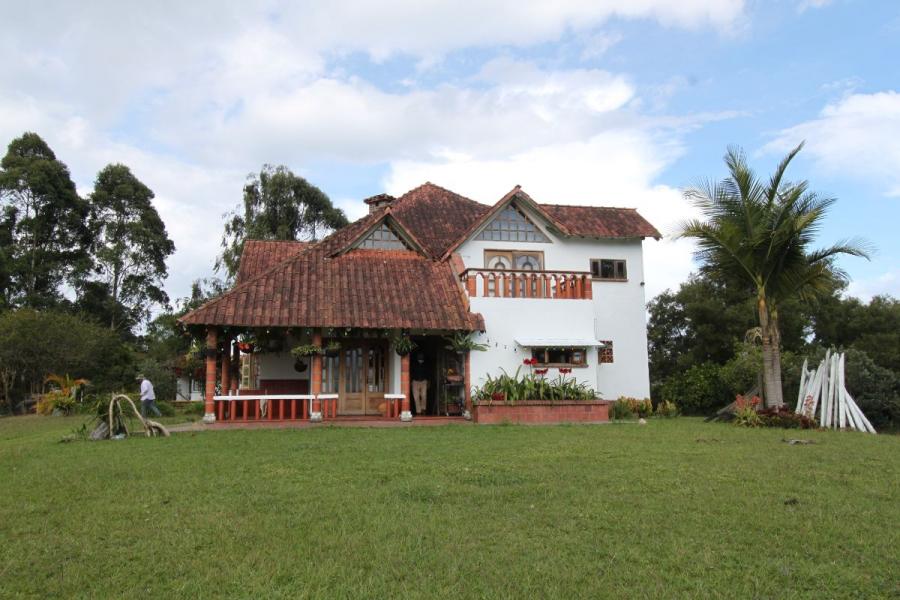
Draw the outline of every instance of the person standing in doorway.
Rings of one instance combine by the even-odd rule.
[[[146,419],[148,411],[152,411],[155,417],[159,417],[161,414],[155,402],[155,395],[152,383],[142,374],[136,378],[141,381],[140,386],[141,414]]]
[[[420,352],[416,354],[411,366],[412,392],[415,405],[416,415],[424,415],[427,411],[427,398],[428,386],[427,371],[424,354]]]

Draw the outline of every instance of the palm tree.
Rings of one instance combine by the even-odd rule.
[[[802,142],[784,158],[768,181],[760,180],[748,165],[744,151],[730,146],[724,158],[730,176],[721,181],[705,181],[685,191],[685,195],[703,215],[703,220],[689,220],[681,225],[678,236],[694,239],[697,244],[695,255],[711,273],[727,281],[747,287],[755,295],[760,337],[762,343],[764,394],[766,406],[781,406],[783,402],[778,306],[788,298],[810,299],[832,288],[836,280],[846,280],[846,274],[834,265],[836,256],[843,254],[869,258],[865,249],[859,241],[844,241],[827,248],[814,250],[809,249],[834,198],[823,198],[810,191],[808,181],[788,182],[784,179],[786,168],[803,147]]]

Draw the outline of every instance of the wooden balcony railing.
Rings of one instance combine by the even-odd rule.
[[[537,298],[548,299],[592,299],[592,278],[589,272],[572,271],[498,270],[471,268],[463,272],[460,277],[469,297]]]

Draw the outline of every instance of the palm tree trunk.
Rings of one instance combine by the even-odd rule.
[[[762,343],[764,392],[764,398],[766,407],[780,406],[783,402],[780,379],[780,353],[777,348],[777,328],[773,340],[773,329],[766,300],[764,295],[759,295],[757,304]]]
[[[770,407],[779,407],[784,406],[781,358],[781,350],[780,346],[781,342],[779,321],[777,313],[773,310],[770,321],[770,329],[772,345],[772,372],[774,379],[774,387],[777,392],[777,398],[775,403],[766,403]]]

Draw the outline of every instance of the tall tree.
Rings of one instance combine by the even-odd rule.
[[[168,297],[162,287],[167,276],[166,260],[175,250],[174,244],[168,236],[165,225],[152,203],[154,193],[134,175],[126,165],[110,164],[98,173],[92,195],[90,224],[95,240],[93,255],[95,271],[109,294],[109,305],[106,315],[110,328],[129,327],[136,322],[143,322],[149,315],[152,304],[168,304]],[[121,315],[123,311],[131,315],[130,319]]]
[[[33,307],[42,307],[54,304],[59,300],[59,287],[65,281],[72,283],[82,275],[87,267],[87,251],[90,239],[86,225],[87,205],[78,195],[68,169],[37,134],[29,132],[12,141],[0,164],[0,226],[3,230],[0,240],[6,246],[1,250],[10,282],[8,299],[11,304]]]
[[[808,181],[793,183],[785,181],[784,176],[789,164],[802,148],[802,143],[784,158],[768,181],[760,180],[749,166],[744,152],[737,148],[729,148],[724,159],[730,175],[720,182],[704,182],[686,191],[685,195],[700,211],[704,219],[687,221],[681,228],[680,236],[694,239],[697,244],[696,256],[714,275],[750,288],[753,294],[763,354],[764,393],[767,406],[782,406],[780,308],[793,297],[810,298],[833,289],[836,280],[845,280],[847,275],[835,267],[833,259],[842,254],[866,257],[866,251],[857,243],[843,242],[825,249],[811,250],[810,245],[834,199],[820,197],[809,190]]]
[[[243,191],[243,206],[228,214],[222,241],[223,253],[216,260],[216,271],[225,270],[230,279],[236,275],[245,239],[285,240],[316,239],[325,232],[345,226],[349,222],[342,210],[334,207],[326,194],[316,187],[284,166],[264,165],[259,174],[251,174]]]

